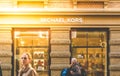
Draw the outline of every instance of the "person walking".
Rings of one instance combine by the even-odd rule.
[[[70,72],[71,76],[83,76],[81,74],[81,70],[82,68],[80,64],[78,63],[76,58],[72,58],[70,68]]]
[[[18,73],[18,76],[38,76],[37,73],[34,68],[32,68],[31,64],[30,64],[32,60],[32,58],[30,54],[28,53],[23,53],[21,57],[21,63],[22,67],[20,69]]]

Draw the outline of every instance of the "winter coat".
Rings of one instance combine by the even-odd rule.
[[[38,76],[35,70],[29,65],[29,66],[25,68],[21,68],[18,74],[18,76]]]
[[[70,72],[71,70],[72,72],[74,73],[70,75],[73,76],[81,76],[81,65],[79,63],[75,63],[77,64],[73,64],[70,68]]]

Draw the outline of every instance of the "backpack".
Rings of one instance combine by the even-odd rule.
[[[61,75],[62,76],[67,76],[68,70],[68,68],[64,68],[63,70],[62,68]]]

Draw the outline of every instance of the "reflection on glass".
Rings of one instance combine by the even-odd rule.
[[[48,35],[48,31],[40,31],[42,30],[38,31],[30,31],[26,30],[28,31],[17,31],[13,32],[16,34],[14,35],[15,41],[15,50],[16,48],[15,53],[15,59],[16,57],[14,64],[15,62],[15,71],[14,69],[15,74],[13,75],[17,76],[18,72],[18,71],[20,68],[21,67],[20,62],[20,56],[25,52],[29,52],[31,54],[32,58],[33,58],[32,63],[31,63],[34,68],[38,73],[40,76],[48,76],[49,74],[49,65],[48,60],[49,62],[49,58],[48,45],[49,47],[48,40],[49,42]]]
[[[80,63],[86,71],[87,72],[87,76],[105,76],[108,74],[106,73],[107,67],[107,52],[106,54],[107,50],[106,46],[107,39],[106,39],[107,37],[106,32],[90,32],[76,31],[72,31],[77,33],[71,33],[73,34],[71,35],[76,34],[76,36],[72,37],[72,57],[76,57]]]
[[[86,33],[88,32],[80,32],[72,31],[77,33],[72,33],[72,35],[76,35],[75,34],[77,35],[72,38],[72,45],[75,46],[87,46],[87,42],[86,44],[87,40],[87,38],[86,40],[87,36]]]

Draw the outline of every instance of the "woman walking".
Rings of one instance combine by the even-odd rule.
[[[21,61],[22,65],[21,69],[19,71],[18,76],[37,76],[37,72],[33,69],[30,63],[31,63],[32,58],[30,54],[28,53],[23,53],[21,57]]]

